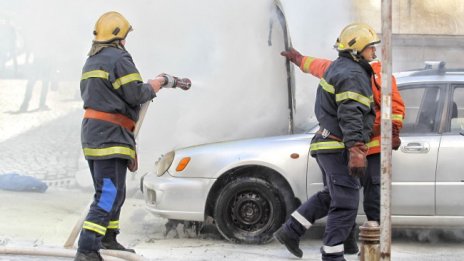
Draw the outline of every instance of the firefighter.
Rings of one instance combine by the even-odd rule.
[[[115,239],[119,231],[119,220],[121,208],[125,199],[126,187],[125,183],[127,168],[134,172],[136,168],[136,162],[135,141],[133,132],[139,113],[140,105],[154,98],[156,94],[165,83],[166,78],[160,75],[144,84],[130,54],[125,50],[126,37],[132,28],[128,21],[118,12],[107,12],[101,16],[95,24],[94,37],[93,43],[86,62],[83,68],[80,86],[85,111],[81,129],[81,139],[84,154],[89,166],[95,189],[94,200],[83,224],[78,243],[78,249],[74,260],[103,260],[98,252],[100,248],[136,252],[132,249],[127,249]]]
[[[311,141],[311,154],[316,160],[321,169],[324,186],[323,190],[315,194],[299,207],[274,235],[279,242],[285,245],[290,252],[301,259],[303,253],[299,246],[299,239],[316,220],[327,215],[327,222],[321,249],[322,260],[344,260],[344,242],[354,226],[359,202],[360,177],[365,175],[367,162],[366,158],[368,149],[366,144],[369,142],[375,118],[375,108],[372,96],[371,79],[374,73],[369,63],[375,56],[375,45],[381,42],[373,29],[366,24],[357,23],[349,25],[342,30],[337,47],[339,57],[328,66],[318,86],[316,98],[315,111],[320,127]],[[301,56],[298,60],[292,61],[301,65]]]
[[[368,221],[376,221],[380,224],[380,136],[381,114],[381,63],[377,60],[369,62],[372,68],[375,76],[371,79],[371,83],[376,113],[372,136],[368,145],[367,160],[368,161],[366,175],[360,178],[363,189],[364,200],[363,203],[364,211]],[[316,77],[321,78],[332,62],[330,60],[301,55],[297,50],[292,48],[288,51],[281,52],[286,57],[296,64],[303,72],[311,74]],[[396,78],[392,75],[392,147],[394,151],[400,147],[401,141],[399,137],[399,132],[402,127],[405,114],[405,106],[396,84]],[[344,249],[346,254],[353,254],[358,253],[359,249],[356,242],[356,226],[351,232],[348,238],[344,243]],[[312,218],[312,222],[316,221]]]

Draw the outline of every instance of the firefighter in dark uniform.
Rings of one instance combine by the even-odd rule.
[[[298,257],[302,257],[303,253],[299,246],[299,239],[316,220],[323,217],[327,214],[327,222],[321,249],[322,260],[344,260],[344,248],[343,243],[347,238],[355,223],[359,201],[360,177],[364,175],[366,168],[367,143],[369,142],[375,117],[375,113],[372,95],[371,80],[373,73],[372,68],[368,63],[375,54],[375,45],[381,41],[371,27],[365,24],[355,23],[344,28],[340,35],[337,48],[339,56],[329,67],[318,85],[315,108],[315,114],[320,124],[320,128],[311,141],[311,154],[316,160],[321,170],[324,184],[324,189],[314,195],[298,208],[274,235],[277,240],[286,246],[291,253]]]
[[[363,58],[367,59],[371,58],[370,64],[374,72],[374,76],[371,80],[371,85],[375,106],[376,116],[370,141],[367,145],[368,146],[367,159],[368,165],[366,173],[360,180],[363,188],[364,202],[363,201],[364,211],[368,221],[375,221],[380,223],[380,134],[381,112],[381,62],[376,59],[375,53],[374,54]],[[301,55],[297,50],[291,48],[282,52],[281,55],[287,58],[300,68],[302,72],[308,73],[320,79],[333,61],[327,59]],[[396,84],[396,78],[392,75],[392,149],[395,150],[399,149],[401,142],[399,135],[400,129],[402,128],[405,115],[405,105]],[[357,226],[355,226],[344,243],[344,248],[345,254],[356,254],[360,251],[357,245]],[[327,201],[327,212],[330,202],[331,201]],[[313,222],[316,218],[307,219]],[[335,46],[338,46],[338,41]]]
[[[133,132],[139,113],[140,105],[154,98],[156,93],[165,82],[165,77],[161,76],[144,83],[130,55],[124,48],[126,35],[133,29],[128,21],[120,14],[116,12],[109,12],[102,15],[96,23],[94,33],[95,37],[87,60],[83,68],[80,86],[85,112],[81,132],[82,147],[90,169],[95,189],[94,199],[83,225],[78,243],[78,249],[75,260],[103,260],[98,252],[100,248],[136,252],[131,249],[127,249],[116,241],[116,236],[119,232],[119,219],[121,208],[125,199],[126,187],[125,183],[127,168],[134,172],[136,168],[136,161],[135,140]]]

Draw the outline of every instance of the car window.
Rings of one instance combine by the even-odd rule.
[[[400,92],[406,107],[406,114],[401,133],[432,133],[437,132],[439,115],[438,111],[439,107],[440,87],[432,85],[419,85],[417,86],[403,86],[400,88]]]
[[[450,120],[450,132],[455,133],[459,133],[464,131],[464,86],[455,86],[452,93],[452,104],[451,104],[449,116]]]

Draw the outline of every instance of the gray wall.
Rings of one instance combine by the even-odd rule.
[[[464,54],[464,36],[432,35],[422,35],[396,34],[392,36],[393,59],[392,63],[394,72],[402,71],[411,69],[422,68],[424,65],[424,61],[428,61],[432,60],[437,61],[445,61],[448,68],[464,68],[464,64],[463,60]],[[380,50],[378,52],[380,55]]]

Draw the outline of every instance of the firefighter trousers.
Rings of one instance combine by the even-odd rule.
[[[363,207],[368,221],[376,221],[380,223],[380,153],[368,155],[367,160],[368,164],[367,166],[366,175],[365,175],[359,179],[363,188],[363,197],[364,195],[363,203]]]
[[[327,223],[323,239],[322,260],[344,260],[343,255],[343,243],[354,226],[358,208],[360,183],[359,179],[350,176],[348,171],[347,162],[347,151],[338,153],[316,154],[316,160],[321,170],[324,184],[324,189],[318,192],[311,197],[294,212],[284,225],[284,229],[288,232],[293,233],[295,237],[301,237],[308,228],[318,219],[327,215]]]
[[[78,251],[83,252],[93,252],[98,251],[101,247],[101,239],[105,234],[107,229],[119,229],[119,219],[121,208],[125,200],[126,192],[126,184],[125,186],[128,159],[115,158],[110,159],[98,160],[88,160],[88,163],[92,177],[95,191],[94,198],[87,215],[82,228],[78,244]],[[110,225],[110,223],[115,223]]]

